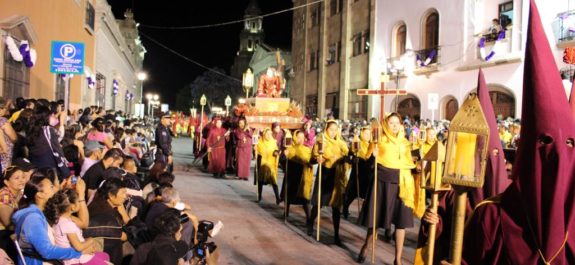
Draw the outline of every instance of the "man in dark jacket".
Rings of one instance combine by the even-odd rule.
[[[173,167],[173,156],[171,142],[172,144],[172,137],[171,133],[169,129],[171,122],[171,116],[168,114],[166,114],[161,117],[160,122],[157,127],[155,131],[155,140],[157,148],[156,155],[156,160],[160,160],[167,163],[169,166],[168,171],[172,173]]]

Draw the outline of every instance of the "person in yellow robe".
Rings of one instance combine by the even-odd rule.
[[[258,142],[257,147],[257,152],[260,157],[259,159],[258,182],[258,193],[260,194],[258,202],[261,201],[262,196],[261,196],[263,185],[272,185],[273,190],[276,198],[276,204],[280,205],[279,204],[281,199],[279,197],[277,181],[279,147],[278,149],[277,142],[273,136],[270,128],[264,130],[263,135],[263,139]]]
[[[352,142],[352,151],[354,156],[351,174],[348,183],[345,194],[345,200],[342,211],[344,218],[348,219],[349,213],[349,207],[356,198],[364,199],[367,191],[367,187],[373,176],[374,167],[374,158],[372,154],[373,152],[374,146],[371,142],[371,127],[362,127],[360,130],[358,139],[354,139]]]
[[[411,150],[412,144],[406,138],[401,125],[400,115],[392,112],[382,123],[383,129],[374,152],[377,163],[377,199],[373,195],[374,182],[372,178],[368,191],[367,198],[364,202],[360,216],[359,223],[368,227],[366,238],[358,257],[358,262],[364,262],[367,249],[371,247],[372,239],[372,227],[377,224],[373,224],[374,206],[374,201],[378,202],[375,213],[378,228],[391,229],[391,224],[395,225],[395,259],[394,264],[401,264],[401,260],[405,235],[405,229],[413,227],[415,213],[419,212],[423,213],[425,205],[425,198],[421,195],[416,201],[416,189],[414,177],[411,172],[416,166],[412,159]]]
[[[318,202],[320,202],[321,206],[332,206],[332,217],[334,228],[334,243],[341,246],[341,241],[339,237],[339,228],[341,213],[341,209],[344,200],[343,195],[347,184],[346,171],[349,166],[345,161],[349,151],[347,144],[340,135],[339,127],[336,121],[332,120],[328,120],[323,133],[317,137],[313,150],[313,156],[320,165],[318,169],[322,172],[321,184],[318,177],[316,178],[311,202],[313,206],[310,217],[307,223],[307,234],[311,236],[313,233],[313,226],[315,218],[317,218]],[[320,184],[321,186],[321,197],[318,201],[318,189]]]
[[[426,129],[426,138],[424,142],[422,143],[420,149],[421,155],[422,160],[437,140],[436,132],[434,128],[430,127]]]
[[[294,131],[293,144],[287,148],[284,152],[287,159],[287,174],[286,181],[284,181],[281,194],[282,199],[284,198],[286,190],[287,190],[287,215],[289,215],[289,209],[290,205],[302,205],[306,216],[306,220],[309,219],[310,213],[309,203],[311,198],[311,191],[313,180],[312,148],[304,145],[305,141],[305,136],[304,131]],[[285,185],[287,181],[287,189],[286,189]]]

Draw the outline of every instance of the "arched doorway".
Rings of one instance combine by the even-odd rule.
[[[508,117],[516,118],[516,101],[513,92],[509,89],[503,86],[495,84],[488,84],[490,99],[493,107],[496,118],[504,119]],[[476,93],[476,88],[472,92]]]
[[[445,100],[443,112],[443,114],[444,112],[443,119],[451,121],[457,112],[459,107],[458,105],[458,101],[454,97],[450,97]]]
[[[421,108],[421,104],[419,100],[416,96],[410,94],[410,95],[403,96],[399,97],[399,103],[397,108],[397,112],[403,117],[408,116],[416,121],[420,119]]]
[[[495,90],[489,90],[490,98],[493,105],[494,111],[496,116],[502,118],[515,117],[515,99],[513,95],[509,93],[503,91]]]

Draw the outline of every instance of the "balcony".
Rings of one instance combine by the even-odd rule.
[[[575,46],[575,10],[572,10],[561,13],[560,12],[554,20],[552,24],[553,31],[556,39],[557,47],[562,49],[567,47],[571,47]]]
[[[413,51],[413,55],[415,60],[415,67],[413,73],[417,75],[428,75],[439,70],[440,60],[439,60],[441,49],[440,45],[432,48]]]

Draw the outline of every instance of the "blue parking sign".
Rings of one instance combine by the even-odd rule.
[[[50,72],[58,74],[71,74],[80,75],[84,74],[84,43],[78,42],[52,41],[51,49]]]

